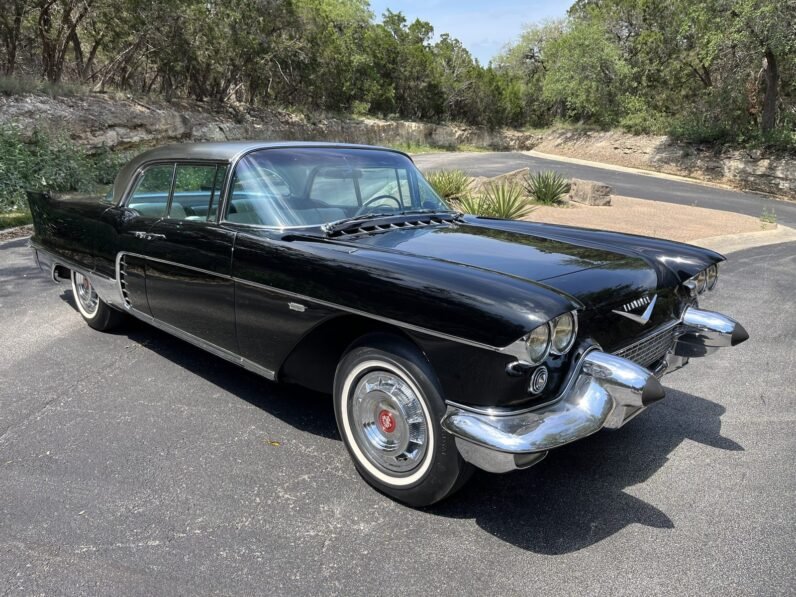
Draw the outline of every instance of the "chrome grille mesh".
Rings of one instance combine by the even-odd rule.
[[[676,326],[669,325],[664,328],[649,335],[641,340],[630,345],[615,352],[616,355],[632,361],[644,367],[648,367],[663,358],[673,344],[675,339]]]

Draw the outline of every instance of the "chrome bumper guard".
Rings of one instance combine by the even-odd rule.
[[[662,399],[665,394],[658,377],[687,363],[689,358],[704,356],[722,347],[735,345],[747,339],[748,334],[740,324],[721,314],[690,307],[685,311],[672,349],[659,367],[653,372],[627,359],[594,349],[584,354],[574,366],[575,370],[557,401],[534,410],[511,411],[497,410],[480,410],[450,403],[441,421],[442,427],[454,436],[458,450],[465,460],[489,472],[501,473],[531,466],[542,460],[549,450],[586,437],[604,428],[619,428],[651,404]]]

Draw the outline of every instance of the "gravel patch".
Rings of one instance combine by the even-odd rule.
[[[612,205],[607,207],[597,207],[568,203],[563,207],[540,206],[527,216],[526,220],[599,229],[650,236],[685,242],[709,237],[760,231],[777,226],[761,222],[759,218],[723,211],[620,196],[612,196]]]
[[[25,225],[0,231],[0,242],[2,242],[30,236],[33,234],[33,225]]]

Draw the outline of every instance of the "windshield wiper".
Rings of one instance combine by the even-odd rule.
[[[323,224],[321,228],[325,233],[329,234],[346,228],[350,225],[359,222],[388,217],[395,214],[373,213],[369,213],[337,220]]]
[[[396,215],[410,215],[423,214],[446,215],[450,215],[461,216],[461,213],[453,210],[445,210],[433,209],[419,208],[417,209],[405,210],[397,212],[396,211]]]

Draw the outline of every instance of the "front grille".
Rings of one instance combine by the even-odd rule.
[[[615,352],[616,355],[632,361],[644,367],[648,367],[662,359],[673,345],[675,339],[676,325],[667,324],[667,325],[636,342]]]

